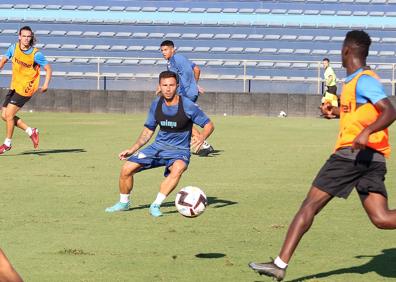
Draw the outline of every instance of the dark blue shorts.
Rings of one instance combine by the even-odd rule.
[[[153,144],[137,152],[126,160],[128,161],[136,163],[143,165],[139,171],[139,172],[145,170],[163,166],[165,166],[164,177],[168,176],[170,172],[169,167],[173,165],[176,160],[180,160],[184,161],[187,167],[188,167],[191,155],[189,150],[168,150],[155,147]]]

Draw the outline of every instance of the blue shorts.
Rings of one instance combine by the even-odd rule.
[[[173,165],[176,160],[180,160],[184,161],[187,167],[188,167],[191,155],[189,150],[168,150],[161,148],[156,147],[153,143],[147,147],[142,150],[137,152],[127,159],[127,161],[137,163],[142,165],[138,172],[145,170],[163,166],[165,166],[164,177],[168,176],[170,172],[169,167]]]

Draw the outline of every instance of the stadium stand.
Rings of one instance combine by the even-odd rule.
[[[43,50],[46,56],[53,58],[52,64],[58,75],[91,77],[95,74],[103,79],[105,71],[108,78],[153,77],[166,67],[159,51],[159,45],[163,39],[173,40],[177,46],[178,51],[193,60],[202,67],[202,75],[208,79],[234,79],[246,80],[247,75],[252,79],[288,79],[317,78],[319,65],[324,56],[335,62],[340,61],[340,49],[345,33],[352,28],[365,28],[373,38],[374,44],[370,53],[370,61],[384,78],[392,79],[396,62],[394,47],[396,40],[396,0],[309,0],[229,2],[223,1],[129,1],[125,2],[100,0],[96,1],[60,1],[56,4],[48,0],[22,1],[18,0],[11,3],[0,4],[0,52],[4,53],[7,48],[17,40],[18,26],[29,25],[35,30],[39,40],[37,46]],[[121,89],[126,85],[121,83],[117,86]],[[339,66],[336,70],[342,75],[342,71]],[[297,88],[290,92],[298,92]],[[121,7],[120,3],[128,4]],[[80,88],[85,85],[76,85]]]

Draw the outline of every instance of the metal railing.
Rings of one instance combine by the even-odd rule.
[[[241,81],[243,84],[243,92],[249,92],[251,82],[258,81],[297,82],[304,82],[315,83],[317,94],[321,93],[322,85],[323,81],[322,76],[322,61],[268,60],[218,59],[190,59],[202,68],[201,79],[210,80],[230,80]],[[96,79],[96,88],[100,90],[101,80],[112,79],[156,79],[159,73],[155,71],[155,67],[159,68],[166,69],[166,62],[163,58],[119,57],[100,57],[78,56],[48,56],[47,59],[53,66],[53,77],[59,77]],[[376,71],[382,73],[381,82],[385,85],[390,85],[392,90],[392,95],[395,96],[396,72],[396,63],[383,63],[369,62],[368,64]],[[118,71],[119,66],[132,66],[137,72]],[[332,62],[332,67],[339,72],[343,71],[340,62]],[[152,72],[142,72],[139,70],[141,66],[152,68]],[[291,72],[291,69],[294,73],[305,74],[302,76],[297,76],[283,75]],[[11,70],[4,70],[0,73],[7,75],[11,75]],[[235,74],[220,73],[225,70],[231,70]],[[111,68],[111,72],[104,70],[105,67]],[[85,70],[79,72],[79,67]],[[342,82],[341,78],[338,82]],[[89,71],[86,70],[88,66]]]

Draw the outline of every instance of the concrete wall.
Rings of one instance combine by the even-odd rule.
[[[68,112],[82,112],[140,113],[146,113],[154,96],[153,92],[111,91],[75,90],[66,90],[58,89],[56,90],[50,90],[44,94],[38,93],[24,106],[23,110]],[[282,94],[254,93],[255,94],[239,93],[205,93],[199,97],[198,103],[205,112],[210,115],[218,114],[237,115],[248,115],[277,116],[280,111],[284,111],[290,116],[318,116],[319,112],[318,107],[320,103],[321,95]],[[1,104],[8,90],[4,89],[0,89]],[[396,97],[391,97],[392,102],[396,105]]]

